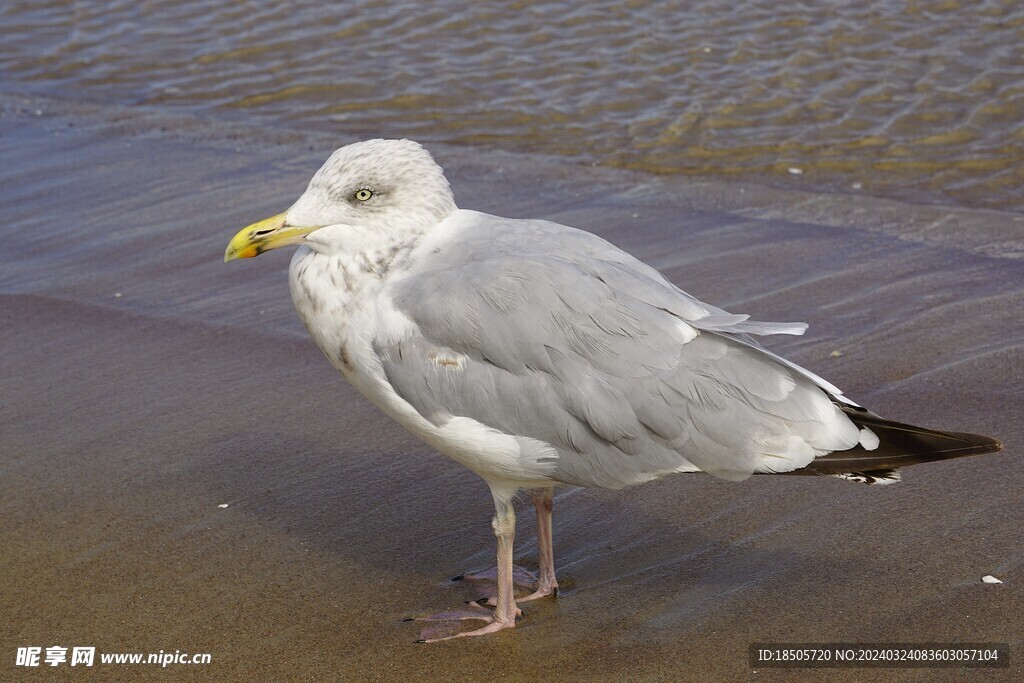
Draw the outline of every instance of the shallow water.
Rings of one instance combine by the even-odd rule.
[[[339,137],[406,136],[421,140],[545,153],[581,162],[674,174],[736,177],[792,187],[865,193],[909,200],[1024,211],[1024,5],[1016,0],[969,0],[777,3],[767,0],[740,3],[712,0],[689,3],[523,3],[501,7],[480,3],[444,3],[427,7],[408,2],[280,3],[263,0],[249,3],[16,0],[0,8],[0,88],[112,103],[149,105],[274,126],[337,132]]]
[[[1022,216],[763,190],[754,184],[695,182],[438,145],[436,154],[464,203],[500,214],[542,216],[589,228],[660,268],[689,292],[739,313],[812,323],[806,336],[770,340],[772,348],[834,381],[853,398],[892,418],[998,436],[1008,444],[1003,454],[911,468],[899,486],[867,487],[827,478],[759,476],[741,484],[683,475],[620,491],[566,490],[557,493],[553,531],[561,595],[529,605],[515,632],[430,647],[414,645],[420,628],[401,619],[456,607],[480,593],[450,576],[493,564],[492,501],[481,479],[392,424],[337,375],[301,328],[286,291],[287,251],[224,265],[223,245],[238,226],[288,206],[320,162],[328,134],[294,135],[163,115],[0,95],[2,251],[0,255],[0,550],[1,654],[30,645],[96,646],[99,652],[208,651],[214,663],[199,673],[177,666],[172,677],[226,680],[551,680],[749,680],[748,646],[758,642],[1005,642],[1020,652],[1024,537],[1019,409],[1024,378],[1024,319],[1006,313],[1024,307]],[[532,512],[521,506],[515,558],[536,566]],[[799,680],[864,681],[864,670],[799,671]],[[910,681],[961,680],[964,674],[917,668],[888,676]],[[169,680],[165,669],[137,667],[132,680]],[[1002,678],[1024,681],[1024,668],[1016,657]],[[757,679],[790,680],[790,675],[757,669]],[[1002,586],[980,583],[986,573],[1002,578]]]

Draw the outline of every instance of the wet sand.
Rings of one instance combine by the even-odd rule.
[[[970,680],[1019,680],[1024,673],[1024,465],[1019,455],[1024,377],[1024,216],[922,207],[849,196],[823,196],[569,166],[550,159],[435,147],[461,206],[521,217],[546,217],[595,231],[651,263],[695,296],[756,318],[810,322],[806,337],[771,339],[771,347],[820,373],[881,414],[912,423],[997,435],[1007,447],[1000,455],[911,468],[896,487],[865,487],[829,478],[756,477],[740,484],[682,475],[624,491],[565,490],[555,501],[555,554],[563,589],[558,599],[531,604],[516,630],[483,639],[414,646],[418,628],[401,619],[458,605],[476,594],[448,577],[493,561],[490,494],[475,475],[424,447],[372,408],[329,367],[294,318],[286,287],[287,253],[241,263],[221,264],[223,245],[239,226],[286,208],[331,149],[350,140],[227,126],[185,117],[4,95],[0,97],[2,249],[0,276],[2,411],[0,415],[0,671],[9,677],[17,646],[95,646],[99,652],[210,652],[210,666],[96,668],[102,674],[145,680],[427,680],[542,679],[581,680],[963,680],[964,671],[935,669],[751,670],[746,649],[754,642],[1009,642],[1011,668],[969,673]],[[533,515],[523,506],[516,557],[533,564]],[[1001,586],[980,583],[986,573],[1003,579]]]

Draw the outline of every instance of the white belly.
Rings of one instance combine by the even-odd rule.
[[[376,339],[398,340],[419,332],[413,323],[391,304],[385,281],[365,273],[346,284],[336,275],[332,281],[330,274],[335,257],[322,256],[307,249],[300,249],[293,258],[290,270],[290,289],[299,316],[316,343],[333,365],[361,393],[397,423],[436,449],[476,472],[491,484],[529,487],[557,483],[548,476],[555,468],[554,461],[536,462],[537,450],[549,451],[551,457],[558,457],[555,449],[547,444],[531,441],[533,457],[525,457],[521,440],[467,417],[455,416],[439,425],[425,418],[410,404],[397,394],[388,380],[373,345]]]

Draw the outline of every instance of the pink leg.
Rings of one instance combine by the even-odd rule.
[[[461,637],[484,635],[508,628],[514,628],[516,617],[520,614],[513,595],[513,545],[515,533],[515,513],[511,502],[515,491],[499,491],[491,488],[495,499],[496,513],[491,523],[497,540],[497,588],[496,605],[493,613],[454,618],[478,618],[489,622],[484,627],[474,630],[436,638],[428,638],[423,642],[434,642]]]
[[[518,600],[520,602],[533,600],[557,594],[558,587],[554,567],[552,528],[553,488],[531,490],[531,498],[535,506],[537,518],[537,536],[539,571],[537,587],[535,592]]]
[[[557,583],[554,566],[552,538],[552,503],[553,489],[533,489],[530,495],[536,509],[537,523],[538,555],[539,572],[537,576],[522,567],[513,566],[513,586],[526,587],[532,591],[525,596],[517,598],[517,602],[530,601],[557,594]],[[496,568],[484,572],[463,575],[457,578],[472,581],[492,582],[496,580]],[[497,604],[494,596],[478,598],[476,604],[493,606]]]

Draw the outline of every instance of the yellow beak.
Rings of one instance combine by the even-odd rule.
[[[285,212],[249,225],[244,228],[233,237],[227,246],[224,257],[225,262],[241,258],[250,258],[272,249],[299,243],[310,233],[316,230],[321,226],[305,227],[299,227],[286,225]]]

